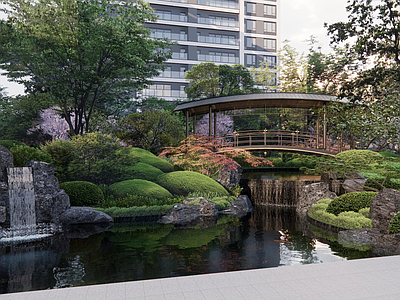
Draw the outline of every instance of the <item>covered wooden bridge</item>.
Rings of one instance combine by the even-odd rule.
[[[179,104],[174,111],[183,111],[186,117],[186,136],[190,135],[190,122],[192,122],[193,133],[196,133],[196,125],[198,116],[208,114],[208,136],[216,138],[222,138],[226,141],[230,141],[230,146],[253,151],[284,151],[320,155],[333,155],[345,150],[350,149],[350,144],[344,141],[342,135],[334,138],[327,135],[326,111],[326,106],[332,101],[338,101],[336,97],[332,96],[315,94],[291,93],[262,93],[258,94],[251,94],[230,96],[198,100]],[[316,119],[315,129],[312,131],[264,129],[260,130],[244,130],[229,132],[217,132],[218,117],[217,112],[231,112],[256,109],[266,109],[269,108],[290,108],[313,109],[323,114]]]

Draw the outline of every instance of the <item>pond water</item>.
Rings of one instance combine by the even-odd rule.
[[[162,225],[155,223],[133,224],[116,224],[102,232],[91,235],[81,229],[39,242],[28,244],[0,245],[0,293],[45,289],[147,279],[228,271],[285,266],[299,264],[321,263],[355,258],[370,257],[370,252],[343,248],[335,241],[335,237],[326,234],[327,239],[315,237],[325,235],[312,228],[291,209],[258,207],[252,215],[241,219],[230,217],[219,218],[216,224],[207,228],[199,228],[205,224],[180,230],[169,225]],[[283,241],[281,233],[285,233],[286,237]]]

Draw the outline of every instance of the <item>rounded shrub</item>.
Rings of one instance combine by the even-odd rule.
[[[338,215],[343,212],[350,211],[358,212],[360,209],[370,207],[371,201],[377,194],[376,192],[353,192],[351,193],[343,194],[336,198],[331,201],[326,210],[326,212],[331,213],[335,215]]]
[[[211,200],[208,200],[211,202],[215,204],[216,204],[218,210],[222,210],[226,209],[231,206],[230,201],[229,202],[230,197],[216,197]]]
[[[392,219],[389,226],[389,234],[391,234],[400,233],[400,212],[397,212],[395,216]]]
[[[400,181],[399,179],[391,178],[386,178],[386,181],[385,178],[383,176],[379,176],[379,179],[378,177],[374,179],[368,178],[364,185],[368,187],[374,188],[378,190],[382,190],[382,186],[381,185],[385,186],[387,188],[398,190],[400,190]],[[369,190],[365,188],[363,188],[366,190]]]
[[[133,164],[139,163],[139,162],[147,164],[157,168],[163,171],[164,172],[172,172],[174,168],[172,164],[168,162],[168,161],[158,157],[152,153],[146,150],[140,148],[132,147],[126,147],[126,148],[122,150],[126,153],[127,157],[131,160]]]
[[[12,153],[13,157],[13,163],[14,167],[21,167],[25,166],[28,161],[41,161],[49,163],[53,162],[52,161],[51,157],[45,152],[37,148],[31,147],[24,145],[17,145],[10,148],[10,152]]]
[[[156,181],[156,180],[160,175],[164,174],[164,172],[157,168],[151,165],[144,163],[139,162],[136,165],[127,167],[125,168],[126,174],[125,173],[125,178],[130,179],[142,179],[150,181]]]
[[[336,155],[335,158],[340,161],[344,162],[346,164],[351,165],[355,164],[362,165],[367,165],[379,162],[383,160],[383,156],[378,153],[373,151],[367,150],[347,150]]]
[[[157,181],[162,186],[168,190],[173,194],[181,195],[186,196],[192,192],[217,193],[222,196],[228,196],[229,194],[227,190],[221,185],[214,180],[202,174],[194,172],[188,171],[177,171],[175,172],[167,173],[160,176]]]
[[[100,188],[96,185],[90,182],[84,181],[71,181],[65,182],[60,184],[60,188],[65,190],[65,191],[70,198],[70,202],[72,206],[91,206],[104,201],[104,196]]]
[[[157,198],[157,199],[172,198],[173,197],[169,191],[156,183],[145,180],[139,179],[134,179],[132,180],[127,180],[115,183],[109,186],[109,192],[110,194],[116,197],[122,198],[131,195],[139,195],[144,197]]]

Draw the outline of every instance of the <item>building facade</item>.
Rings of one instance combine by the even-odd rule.
[[[158,77],[152,79],[152,84],[143,91],[142,97],[155,96],[170,100],[186,98],[185,88],[188,84],[184,77],[186,71],[196,64],[203,62],[212,62],[218,64],[235,64],[239,63],[248,67],[258,67],[261,61],[265,61],[272,65],[277,63],[277,49],[279,42],[279,0],[254,0],[250,1],[238,0],[148,0],[155,12],[159,17],[156,22],[147,24],[153,31],[152,36],[158,38],[167,38],[177,43],[172,48],[172,58],[166,62],[167,67]]]

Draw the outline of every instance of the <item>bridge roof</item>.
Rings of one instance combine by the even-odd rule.
[[[188,110],[193,114],[199,114],[208,113],[210,105],[213,110],[222,111],[240,109],[260,108],[269,107],[296,108],[320,108],[332,101],[338,101],[336,97],[334,96],[316,94],[296,93],[259,93],[255,94],[250,94],[229,96],[197,100],[180,104],[176,107],[174,111],[184,111]]]

